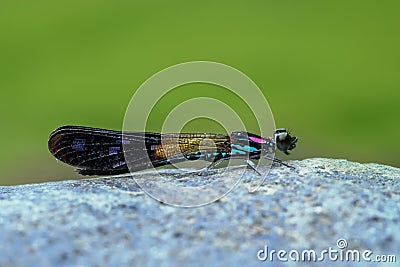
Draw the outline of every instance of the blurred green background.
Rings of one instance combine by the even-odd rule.
[[[400,1],[225,1],[69,1],[1,1],[0,6],[0,83],[1,139],[0,162],[1,166],[0,185],[6,185],[75,178],[79,177],[72,168],[56,161],[47,151],[47,139],[52,130],[65,124],[121,129],[125,110],[135,90],[153,74],[169,66],[187,61],[204,60],[219,62],[235,67],[249,76],[262,90],[268,100],[278,127],[291,128],[300,141],[290,158],[325,157],[342,158],[362,162],[377,162],[399,167],[400,138],[399,112],[400,80]],[[212,87],[192,85],[197,89],[183,91],[171,99],[186,98],[194,96],[209,96],[212,92],[221,98],[224,94]]]

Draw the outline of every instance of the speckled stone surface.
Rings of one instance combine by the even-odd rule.
[[[0,266],[203,266],[323,266],[398,266],[400,259],[400,169],[376,164],[364,164],[332,159],[309,159],[289,162],[296,166],[295,170],[283,167],[274,167],[267,179],[255,193],[250,193],[246,188],[246,182],[241,183],[230,193],[215,203],[197,208],[179,208],[160,203],[143,193],[131,177],[111,177],[5,187],[0,187]],[[347,249],[373,252],[371,258],[378,254],[393,255],[397,256],[397,263],[357,262],[330,261],[327,256],[324,262],[281,262],[275,258],[272,263],[269,258],[264,262],[258,259],[257,253],[268,245],[269,250],[297,250],[314,249],[317,253],[330,247],[339,251],[336,243],[341,237],[347,241]],[[184,182],[195,184],[199,179],[198,174],[185,178]],[[151,178],[151,171],[140,174]],[[237,175],[233,168],[228,175]]]

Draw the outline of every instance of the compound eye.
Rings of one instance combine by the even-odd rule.
[[[275,134],[276,132],[277,134],[287,132],[286,129],[282,128],[279,128],[275,130]]]
[[[288,135],[287,132],[282,132],[280,133],[276,133],[275,135],[276,140],[277,138],[277,142],[281,142],[285,141]]]

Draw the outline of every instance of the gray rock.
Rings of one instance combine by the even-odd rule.
[[[288,262],[280,262],[274,254],[273,264],[269,257],[264,263],[257,258],[257,253],[267,245],[269,250],[298,250],[313,249],[319,254],[322,250],[332,248],[344,253],[348,250],[372,251],[371,259],[378,255],[395,255],[400,262],[400,169],[377,164],[364,164],[332,159],[308,159],[289,163],[296,166],[295,170],[284,167],[274,167],[260,188],[255,193],[249,193],[247,188],[251,171],[247,171],[242,182],[230,193],[214,203],[196,208],[183,208],[166,205],[155,200],[142,191],[131,177],[122,176],[24,185],[0,188],[0,266],[265,266],[310,265],[310,262],[293,262],[287,254]],[[183,179],[175,179],[175,183],[192,186],[202,184],[209,176],[188,175]],[[330,261],[326,253],[324,262],[313,263],[313,267],[328,263],[332,266],[363,266],[365,262]],[[345,239],[348,247],[341,251],[337,245],[338,239]],[[154,177],[154,172],[143,172],[136,175],[150,179]],[[178,174],[164,169],[173,181]],[[235,167],[228,170],[230,176],[237,175]],[[372,262],[367,266],[384,266],[384,263]]]

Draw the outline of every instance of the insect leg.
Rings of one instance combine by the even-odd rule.
[[[218,161],[213,162],[208,166],[205,168],[209,170],[213,169],[222,163],[223,161],[227,159],[228,158],[222,158],[220,159],[216,160]]]
[[[252,168],[257,174],[261,175],[261,173],[256,169],[256,165],[251,161],[248,159],[246,160],[245,161],[247,165],[248,166]]]
[[[198,174],[199,176],[207,174],[207,172],[211,171],[213,169],[219,165],[225,160],[228,158],[222,158],[220,159],[216,160],[218,161],[213,162],[208,166],[199,171]]]
[[[281,160],[276,158],[274,158],[267,156],[263,156],[267,159],[269,159],[276,163],[281,164],[279,165],[283,165],[290,168],[295,169],[295,167],[285,163]]]

